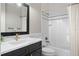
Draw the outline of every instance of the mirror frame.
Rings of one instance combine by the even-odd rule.
[[[27,29],[26,30],[28,31],[24,32],[1,32],[1,35],[4,36],[11,36],[16,35],[16,33],[20,34],[18,35],[29,34],[29,5],[25,3],[22,3],[23,6],[27,7]]]

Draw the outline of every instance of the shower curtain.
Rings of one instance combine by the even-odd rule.
[[[68,15],[63,15],[65,16],[59,16],[50,18],[49,21],[50,19],[49,24],[49,40],[52,46],[53,47],[61,49],[68,50],[69,51],[70,47],[69,43],[70,45],[69,34],[69,20]],[[62,52],[61,51],[61,53],[62,53]]]

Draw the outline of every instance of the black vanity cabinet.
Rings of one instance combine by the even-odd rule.
[[[24,56],[28,54],[29,53],[27,48],[29,47],[24,47],[19,49],[18,49],[4,54],[1,55],[4,56]]]
[[[41,41],[36,43],[35,43],[25,47],[12,51],[1,55],[2,56],[41,56],[42,54],[42,46]]]
[[[31,56],[41,56],[42,54],[41,49],[40,49],[36,50],[36,51],[31,53]]]
[[[27,47],[29,47],[29,52],[31,56],[41,56],[42,54],[42,46],[41,42],[40,42],[33,44]]]

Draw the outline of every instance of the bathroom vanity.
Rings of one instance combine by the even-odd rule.
[[[32,39],[31,37],[32,41],[29,41],[27,40],[29,42],[25,42],[24,43],[22,42],[22,43],[17,43],[17,44],[14,44],[9,42],[9,43],[3,44],[3,46],[1,47],[1,56],[41,56],[42,55],[42,44],[41,44],[41,39],[35,39],[36,40]],[[34,41],[33,40],[34,40]],[[7,44],[7,45],[6,45]],[[4,46],[5,45],[5,46]]]
[[[24,37],[26,38],[20,38],[22,37],[19,38],[20,35],[24,35],[28,34],[29,36],[29,5],[25,4],[27,3],[22,3],[20,7],[17,3],[10,3],[12,4],[6,3],[5,3],[1,5],[2,8],[0,9],[4,12],[1,12],[1,17],[2,15],[1,20],[2,20],[1,25],[4,25],[2,26],[1,27],[1,35],[2,37],[9,36],[13,36],[17,37],[13,39],[14,38],[9,38],[11,39],[7,41],[9,42],[2,42],[1,45],[1,56],[41,56],[42,51],[42,47],[41,44],[42,46],[41,41],[43,41],[39,38],[30,38]],[[6,23],[5,21],[6,19]],[[4,40],[6,40],[5,38]],[[17,42],[16,40],[17,38]]]

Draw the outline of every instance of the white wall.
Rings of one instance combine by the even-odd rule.
[[[69,16],[70,19],[70,37],[71,49],[71,54],[74,56],[79,56],[79,4],[74,4],[76,5],[72,5],[68,7],[69,13],[70,18]]]
[[[30,4],[30,33],[41,33],[41,9],[40,11],[41,6],[38,4]]]
[[[1,4],[1,32],[5,32],[5,4]]]

